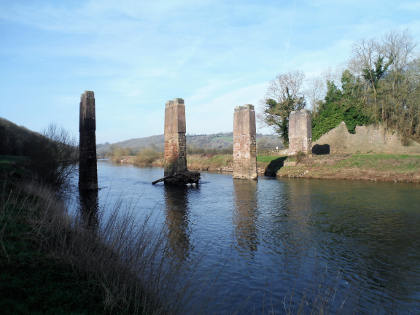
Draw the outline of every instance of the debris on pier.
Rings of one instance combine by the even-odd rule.
[[[155,184],[163,181],[165,184],[172,185],[182,185],[193,184],[197,185],[199,183],[200,177],[200,173],[198,172],[184,171],[185,172],[176,173],[173,175],[166,176],[160,179],[153,181],[152,184],[155,185]]]

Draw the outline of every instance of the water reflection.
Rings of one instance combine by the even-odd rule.
[[[420,210],[420,186],[399,184],[314,180],[267,180],[261,177],[258,182],[234,180],[229,176],[204,173],[205,182],[197,190],[180,187],[153,186],[149,183],[163,174],[162,169],[144,169],[99,163],[101,184],[112,188],[99,191],[101,207],[113,202],[122,198],[124,202],[141,195],[136,215],[147,218],[151,211],[156,215],[157,231],[163,226],[168,236],[168,255],[191,262],[200,261],[191,286],[192,303],[199,306],[208,305],[207,313],[264,313],[268,302],[277,313],[309,313],[318,311],[318,304],[327,313],[383,314],[388,313],[414,314],[420,303]],[[204,284],[211,283],[211,304],[205,290],[196,290]],[[182,264],[183,272],[190,272],[192,263]],[[84,221],[95,221],[94,217],[86,215]]]
[[[169,244],[168,253],[172,256],[174,256],[183,261],[188,255],[190,247],[189,235],[190,233],[188,226],[189,219],[188,214],[188,190],[193,188],[185,186],[165,186],[165,196],[166,214],[165,223],[167,228],[168,244]]]
[[[258,231],[256,226],[257,214],[257,181],[249,180],[233,179],[235,198],[235,206],[233,218],[233,222],[235,226],[235,235],[239,248],[241,252],[246,252],[251,254],[257,250],[258,240]]]
[[[80,213],[82,222],[87,228],[91,229],[96,230],[98,226],[98,189],[90,190],[79,189],[80,203]]]
[[[309,227],[312,209],[312,202],[311,185],[309,181],[306,180],[290,181],[287,186],[287,192],[286,213],[288,217],[288,220],[286,225],[289,237],[289,241],[285,247],[289,251],[286,256],[290,258],[292,257],[302,259],[303,255],[310,247],[310,240],[312,239],[310,225]]]

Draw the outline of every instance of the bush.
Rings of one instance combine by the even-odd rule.
[[[371,120],[368,115],[364,112],[363,107],[357,99],[352,96],[349,96],[350,92],[337,88],[333,82],[328,82],[328,91],[324,101],[320,106],[316,114],[313,114],[312,121],[312,137],[313,141],[318,140],[321,136],[339,125],[343,121],[345,122],[350,133],[355,133],[356,126],[362,126],[371,123]],[[345,72],[342,79],[344,87],[345,85],[345,81],[347,73]]]
[[[163,158],[163,153],[155,150],[151,148],[147,148],[140,150],[136,156],[135,163],[136,165],[143,166],[150,166],[157,160]]]

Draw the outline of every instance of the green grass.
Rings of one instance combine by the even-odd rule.
[[[281,156],[274,155],[276,156],[268,155],[258,155],[257,158],[257,162],[269,163],[274,160],[279,158]]]
[[[371,169],[381,171],[408,172],[420,171],[420,156],[414,155],[386,154],[355,154],[345,159],[340,161],[339,161],[333,166],[336,168],[350,168]]]
[[[207,162],[205,157],[203,160],[204,164],[207,164],[212,167],[224,167],[229,165],[233,162],[233,158],[232,155],[226,154],[217,154],[208,158]]]
[[[14,177],[19,177],[21,178],[28,175],[28,172],[25,166],[27,164],[28,158],[24,156],[1,155],[0,156],[0,177],[6,176],[7,177],[11,176]]]
[[[230,143],[233,143],[233,138],[228,136],[221,136],[216,138],[219,140],[219,139]]]
[[[0,155],[0,164],[7,164],[23,162],[27,160],[28,158],[24,156],[20,156],[6,155]]]

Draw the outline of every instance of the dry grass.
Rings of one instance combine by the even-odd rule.
[[[220,171],[224,169],[229,170],[227,169],[232,169],[233,165],[233,158],[232,154],[222,154],[210,155],[192,154],[187,156],[187,164],[188,168],[192,170],[215,171]]]
[[[139,151],[134,161],[134,165],[140,166],[142,167],[149,166],[153,166],[154,164],[158,164],[159,162],[163,164],[163,152],[159,152],[150,148],[146,148]]]
[[[75,274],[87,277],[102,293],[102,301],[104,313],[133,314],[150,314],[177,313],[185,300],[186,285],[181,285],[178,271],[181,263],[162,254],[166,246],[162,232],[155,232],[147,219],[141,223],[135,220],[133,212],[127,211],[121,211],[121,204],[115,206],[110,216],[105,220],[99,218],[97,222],[102,222],[95,226],[87,226],[82,217],[69,217],[64,206],[51,191],[38,185],[30,184],[24,186],[21,190],[8,193],[3,190],[2,204],[0,216],[2,224],[0,228],[0,252],[7,257],[3,240],[3,235],[11,209],[29,225],[31,231],[26,236],[39,247],[41,251],[56,261],[71,266]]]

